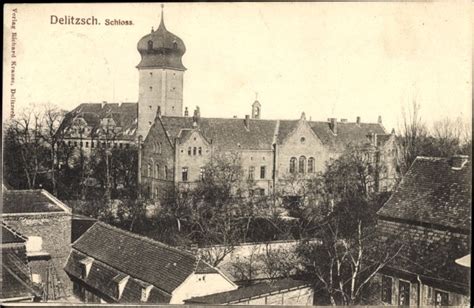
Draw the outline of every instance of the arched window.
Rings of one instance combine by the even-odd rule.
[[[168,177],[168,168],[165,164],[164,169],[164,178],[167,179]]]
[[[188,154],[190,157],[191,153],[191,147],[188,147]]]
[[[158,154],[161,154],[162,152],[162,142],[159,142],[158,145]]]
[[[149,50],[153,49],[153,42],[154,41],[150,40],[148,42],[148,48]]]
[[[293,156],[290,160],[290,167],[289,169],[290,173],[295,173],[296,171],[296,158],[294,157]]]
[[[308,173],[313,173],[315,171],[314,166],[314,158],[312,157],[311,156],[308,160]]]
[[[155,178],[160,178],[160,171],[159,164],[156,164],[155,174]]]
[[[193,147],[193,155],[195,156],[197,152],[197,148],[195,147]]]
[[[199,147],[198,150],[198,154],[201,155],[202,155],[202,147]]]
[[[300,173],[305,173],[305,166],[306,160],[305,156],[300,156],[299,160],[299,164],[298,171]]]

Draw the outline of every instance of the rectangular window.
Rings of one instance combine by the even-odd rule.
[[[410,304],[410,283],[405,281],[400,280],[399,283],[399,301],[398,305],[401,306],[409,306]]]
[[[265,166],[261,166],[260,171],[260,179],[265,179],[266,175],[266,168]]]
[[[77,141],[74,141],[74,147],[77,147]]]
[[[390,304],[392,303],[392,277],[382,276],[381,300],[385,303]]]
[[[203,181],[204,179],[205,173],[205,169],[206,168],[202,167],[200,169],[200,181]]]
[[[435,306],[448,306],[449,304],[449,294],[446,292],[435,290]]]
[[[265,189],[261,188],[263,189],[259,189],[259,192],[260,196],[265,196]]]
[[[253,180],[254,179],[255,167],[251,166],[253,167],[249,167],[249,174],[248,176],[250,180]]]
[[[187,182],[188,180],[188,169],[187,167],[183,167],[182,170],[182,180],[183,182]]]

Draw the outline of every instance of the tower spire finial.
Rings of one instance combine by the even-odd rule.
[[[162,27],[166,29],[165,25],[164,24],[164,5],[162,2],[161,7],[161,16],[160,27]]]

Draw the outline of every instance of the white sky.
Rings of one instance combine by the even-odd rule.
[[[250,113],[250,107],[258,91],[264,118],[297,119],[303,111],[314,120],[325,120],[329,117],[346,118],[353,122],[358,115],[365,121],[375,122],[381,114],[386,128],[398,127],[402,107],[415,99],[420,103],[423,120],[429,123],[446,116],[454,118],[460,116],[471,122],[471,94],[472,42],[471,3],[301,3],[165,4],[165,22],[167,29],[182,38],[188,50],[182,60],[187,69],[184,81],[184,104],[192,111],[196,105],[200,106],[202,116],[217,117],[243,116]],[[54,104],[69,110],[83,102],[99,102],[138,101],[138,73],[136,67],[140,58],[135,46],[139,39],[159,24],[160,4],[44,4],[40,5],[19,5],[6,7],[4,23],[8,27],[11,22],[11,8],[18,8],[18,46],[16,79],[17,99],[15,108],[18,113],[22,108],[45,103]],[[50,18],[53,14],[59,16],[96,17],[103,23],[99,26],[51,25]],[[104,26],[105,18],[133,20],[134,26]],[[10,34],[5,34],[4,68],[10,68],[8,53]],[[8,92],[4,96],[4,115],[10,107]],[[5,89],[9,91],[9,72],[4,70]]]

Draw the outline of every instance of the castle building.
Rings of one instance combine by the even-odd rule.
[[[170,185],[188,185],[200,181],[204,172],[204,166],[215,156],[224,153],[238,153],[245,175],[255,183],[253,191],[260,195],[267,195],[275,191],[277,185],[290,175],[310,175],[323,170],[330,159],[338,157],[349,145],[363,145],[378,159],[383,158],[387,161],[387,182],[381,186],[389,189],[396,175],[395,164],[396,148],[394,134],[387,134],[380,118],[376,123],[362,123],[359,116],[355,122],[332,118],[325,121],[311,121],[303,114],[299,120],[263,120],[262,105],[256,98],[251,106],[250,113],[243,118],[212,118],[202,117],[198,106],[191,117],[186,106],[183,113],[183,74],[186,69],[181,61],[186,49],[181,39],[167,30],[162,12],[159,27],[140,39],[137,46],[141,59],[137,67],[139,74],[139,103],[105,104],[82,104],[70,113],[68,120],[72,125],[70,137],[77,137],[66,141],[85,146],[77,140],[78,132],[76,122],[85,127],[85,132],[97,132],[99,146],[109,142],[102,140],[111,125],[116,138],[111,142],[117,146],[139,142],[139,182],[151,196],[158,196]],[[92,139],[85,145],[95,144]]]

